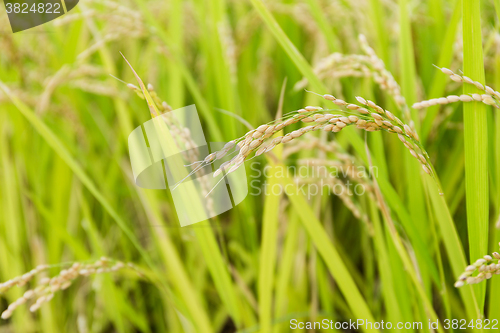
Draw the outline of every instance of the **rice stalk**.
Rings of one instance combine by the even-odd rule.
[[[477,259],[474,263],[466,267],[464,271],[458,278],[454,285],[457,289],[467,284],[477,284],[489,279],[494,275],[500,275],[500,261],[499,263],[500,255],[498,252],[494,252],[490,255],[486,255],[481,258]],[[475,275],[473,274],[478,273]]]
[[[277,240],[280,210],[281,193],[276,194],[272,192],[265,197],[263,216],[262,241],[262,245],[259,259],[262,264],[259,273],[257,283],[257,288],[259,303],[259,307],[258,311],[260,328],[262,333],[270,333],[272,328],[271,324],[273,316],[273,309],[274,291],[273,278],[276,267],[277,255]],[[279,183],[279,167],[272,163],[269,181],[271,187]],[[277,113],[278,118],[282,113],[286,84],[287,80],[285,79],[282,85]],[[276,149],[276,155],[279,159],[282,153],[282,149]]]

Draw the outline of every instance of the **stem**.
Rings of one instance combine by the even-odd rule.
[[[480,258],[488,251],[488,185],[487,126],[486,109],[483,103],[464,103],[464,124],[465,158],[466,198],[467,219],[470,254],[471,258]],[[480,82],[484,82],[485,76],[483,58],[480,19],[480,2],[473,0],[463,0],[463,42],[464,74]],[[474,287],[481,312],[484,308],[485,284]],[[465,84],[464,89],[464,94],[476,93],[478,88]]]

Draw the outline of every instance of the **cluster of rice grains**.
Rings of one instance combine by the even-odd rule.
[[[420,162],[424,171],[433,176],[433,168],[425,151],[420,143],[417,133],[409,125],[404,123],[390,112],[377,105],[373,101],[368,101],[361,97],[355,97],[362,106],[351,104],[327,94],[322,96],[326,100],[331,101],[338,106],[345,108],[347,110],[335,110],[340,114],[334,114],[319,107],[309,106],[294,112],[288,113],[281,119],[262,125],[255,129],[250,131],[240,138],[229,142],[222,150],[211,154],[206,157],[202,165],[210,164],[224,156],[235,146],[238,153],[231,160],[221,164],[214,174],[214,178],[223,172],[230,173],[238,169],[253,154],[257,156],[270,151],[278,145],[290,142],[309,132],[320,130],[336,133],[341,131],[348,126],[354,125],[358,128],[370,132],[383,130],[391,133],[395,133],[414,157]],[[305,123],[308,125],[285,135],[275,137],[283,128],[299,122]]]
[[[488,86],[486,86],[479,82],[473,80],[466,76],[457,74],[446,68],[438,68],[452,80],[459,83],[464,83],[472,85],[485,93],[481,94],[475,93],[473,94],[451,95],[444,97],[436,98],[419,102],[414,104],[412,108],[421,109],[436,105],[443,105],[458,102],[472,102],[474,101],[483,103],[494,107],[495,108],[500,109],[500,93]]]
[[[459,277],[454,286],[457,288],[461,287],[467,284],[476,284],[490,278],[494,275],[500,275],[500,254],[497,252],[493,252],[491,256],[486,254],[483,258],[478,259],[474,264],[467,266],[465,270]],[[476,272],[477,272],[477,275],[473,276]]]
[[[90,57],[107,44],[125,38],[129,40],[147,36],[150,29],[145,22],[141,14],[136,10],[119,1],[103,0],[88,0],[78,6],[79,11],[71,11],[59,19],[54,21],[54,26],[67,26],[77,21],[81,20],[98,23],[101,31],[97,39],[95,37],[95,42],[78,55],[78,60],[81,61]]]
[[[11,317],[14,310],[25,303],[32,302],[32,304],[29,308],[31,312],[35,312],[45,303],[49,302],[57,291],[64,290],[71,286],[77,277],[118,271],[125,267],[128,267],[138,272],[137,268],[131,263],[125,264],[122,262],[103,257],[96,261],[91,263],[84,263],[76,262],[72,264],[66,269],[62,269],[59,274],[51,278],[47,277],[41,277],[35,287],[24,292],[23,296],[11,303],[6,310],[2,312],[1,318],[5,320]],[[15,286],[22,287],[28,284],[37,276],[45,273],[54,266],[44,265],[39,265],[31,271],[0,284],[0,294],[9,290]]]

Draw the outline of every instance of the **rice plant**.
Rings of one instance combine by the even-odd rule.
[[[500,258],[498,247],[500,240],[500,2],[463,0],[423,1],[338,0],[246,1],[211,0],[207,1],[87,0],[53,21],[18,33],[11,32],[9,16],[0,10],[0,326],[7,332],[283,332],[294,331],[419,332],[486,331],[500,328]],[[160,130],[159,142],[145,142],[145,155],[153,156],[155,143],[179,153],[186,165],[163,189],[144,188],[136,180],[131,162],[129,134],[152,120]],[[172,116],[179,109],[195,103],[208,147],[203,147],[187,123]],[[195,211],[178,211],[176,201],[180,194],[195,206],[202,202],[210,219],[181,228],[180,220]],[[246,197],[237,204],[231,179],[245,180]],[[217,215],[222,203],[212,199],[215,192],[227,189],[230,209]]]

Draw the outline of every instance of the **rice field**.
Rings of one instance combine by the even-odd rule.
[[[45,24],[13,34],[4,6],[0,11],[0,332],[239,332],[486,332],[499,330],[500,324],[500,213],[500,1],[448,0],[421,1],[366,0],[208,1],[82,0],[71,11]],[[183,160],[181,168],[160,153],[160,185],[137,176],[132,133],[148,134],[151,125],[161,135],[144,143],[145,158],[161,151],[175,151]],[[174,115],[195,105],[200,127]],[[219,199],[226,188],[231,199]]]

